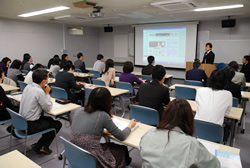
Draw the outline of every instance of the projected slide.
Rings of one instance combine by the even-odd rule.
[[[176,27],[174,28],[163,28],[147,29],[143,29],[143,63],[147,63],[147,58],[149,55],[153,55],[155,57],[156,63],[165,64],[180,64],[184,65],[185,64],[186,42],[186,27]]]

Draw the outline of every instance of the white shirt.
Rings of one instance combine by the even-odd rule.
[[[25,78],[24,82],[28,84],[32,84],[33,83],[33,79],[32,76],[33,72],[31,71],[30,70]]]
[[[231,111],[232,105],[232,96],[231,92],[224,90],[212,90],[211,88],[205,87],[197,90],[196,97],[197,110],[196,112],[195,119],[211,122],[217,124],[222,125],[224,121],[224,116],[228,115]]]
[[[241,84],[239,85],[245,86],[245,74],[240,72],[237,72],[236,70],[235,75],[232,80],[232,82],[236,83],[237,84]]]
[[[55,78],[56,74],[60,71],[60,66],[58,65],[51,65],[50,68],[50,70],[49,70]]]
[[[102,73],[105,68],[105,63],[104,63],[99,60],[98,60],[94,63],[93,70],[98,71],[101,73]]]
[[[113,68],[109,68],[109,70],[104,74],[102,74],[101,79],[103,81],[104,81],[106,86],[110,86],[109,85],[112,79],[114,82],[115,78],[115,69]]]

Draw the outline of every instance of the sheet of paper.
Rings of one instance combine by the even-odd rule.
[[[17,94],[15,95],[8,95],[8,97],[12,98],[12,99],[21,101],[22,94]]]
[[[63,105],[56,102],[53,102],[53,108],[55,108],[63,106]]]
[[[200,141],[206,148],[211,154],[215,155],[216,150],[220,149],[219,148],[219,145],[214,144],[203,141]]]
[[[216,156],[220,162],[221,164],[221,168],[242,168],[241,162],[239,154],[232,153],[224,151],[218,150],[216,150]]]
[[[127,127],[129,123],[125,121],[120,120],[115,118],[112,118],[113,121],[120,130],[123,130]],[[137,123],[136,126],[131,129],[131,131],[134,131],[139,125],[139,123]]]

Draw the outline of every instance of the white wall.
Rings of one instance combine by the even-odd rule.
[[[18,59],[22,61],[24,53],[29,53],[33,58],[34,63],[41,63],[47,65],[49,59],[56,54],[60,56],[62,55],[63,43],[63,25],[61,24],[46,23],[36,22],[29,22],[13,20],[5,19],[0,19],[0,60],[4,57],[8,57],[13,60]],[[98,28],[92,28],[84,28],[84,36],[77,36],[69,35],[65,34],[66,48],[67,52],[71,60],[75,62],[76,58],[72,56],[82,51],[85,55],[85,59],[86,65],[90,64],[92,66],[95,60],[98,53],[99,47]]]

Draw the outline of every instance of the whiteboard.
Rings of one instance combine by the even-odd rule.
[[[213,49],[212,49],[215,54],[215,59],[214,63],[218,63],[222,62],[224,63],[228,63],[232,61],[237,61],[240,65],[243,57],[243,56],[248,55],[250,51],[250,40],[209,40],[210,44],[211,42],[213,46]],[[200,60],[202,61],[204,55],[205,49],[205,44],[209,41],[200,41]]]
[[[122,58],[127,58],[128,56],[128,35],[114,35],[114,57],[119,58],[117,57]]]

